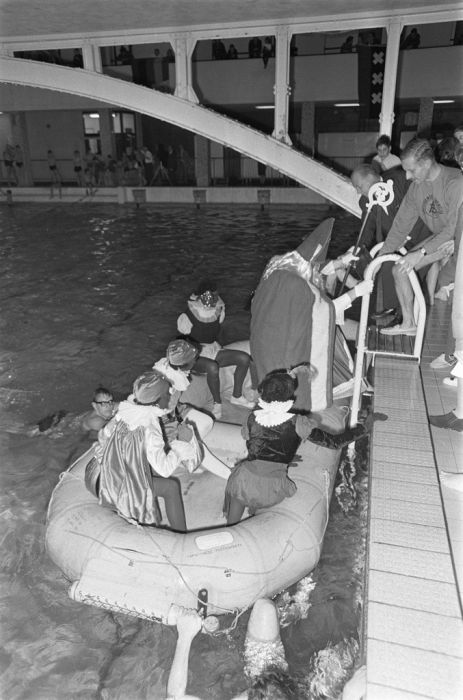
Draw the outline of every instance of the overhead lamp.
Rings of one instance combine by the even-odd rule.
[[[93,118],[99,118],[99,113],[90,113],[89,112],[88,117]]]
[[[358,107],[360,106],[358,102],[348,102],[344,103],[334,103],[334,107]]]
[[[455,102],[455,100],[453,99],[439,99],[437,100],[433,100],[433,103],[436,104],[450,104]]]
[[[256,105],[255,108],[257,109],[266,110],[270,110],[275,109],[274,105]]]

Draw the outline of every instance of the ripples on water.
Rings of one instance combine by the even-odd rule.
[[[59,474],[86,443],[73,429],[32,436],[25,434],[28,425],[61,408],[72,417],[88,409],[92,390],[101,383],[122,396],[129,392],[133,379],[163,353],[166,344],[176,332],[176,320],[188,295],[203,276],[216,279],[227,304],[224,342],[248,337],[249,314],[246,305],[269,256],[291,249],[327,215],[327,209],[300,207],[261,210],[242,207],[211,208],[167,207],[135,209],[101,205],[40,206],[20,205],[0,209],[1,239],[0,381],[1,531],[2,650],[0,654],[0,686],[4,700],[47,700],[105,698],[112,700],[155,700],[163,698],[176,638],[176,630],[77,604],[67,598],[67,583],[43,550],[46,506]],[[345,514],[334,498],[322,558],[313,575],[316,585],[310,597],[311,606],[304,620],[293,603],[294,622],[281,631],[292,673],[306,677],[311,654],[358,634],[364,536],[361,526],[365,510],[365,477],[360,469],[357,504]],[[242,649],[248,615],[243,615],[234,633],[216,638],[201,635],[195,640],[190,657],[189,692],[208,700],[226,700],[244,687]],[[338,212],[331,254],[347,249],[356,226],[353,220]],[[356,463],[365,464],[367,454],[361,454]],[[288,597],[281,602],[288,613]]]

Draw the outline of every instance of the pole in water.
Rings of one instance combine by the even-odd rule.
[[[267,206],[270,202],[270,190],[266,189],[261,189],[257,191],[257,198],[260,205],[261,211],[264,211],[266,204]]]

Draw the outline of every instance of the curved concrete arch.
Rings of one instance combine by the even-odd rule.
[[[207,108],[177,97],[91,71],[8,57],[0,57],[0,81],[25,86],[48,89],[103,101],[125,110],[138,112],[178,126],[230,147],[252,158],[267,164],[358,216],[360,215],[356,195],[348,179],[283,143],[237,121],[218,114]]]

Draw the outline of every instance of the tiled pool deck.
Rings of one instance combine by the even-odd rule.
[[[376,359],[374,408],[389,415],[388,421],[375,424],[371,462],[370,512],[368,550],[366,643],[367,700],[398,700],[416,698],[452,700],[463,696],[463,631],[461,607],[461,595],[463,580],[463,492],[446,487],[439,477],[439,471],[463,472],[463,433],[431,427],[426,415],[446,413],[455,407],[456,390],[441,383],[448,374],[446,370],[433,371],[428,363],[444,350],[450,315],[449,305],[438,301],[428,316],[421,368],[415,361],[383,357]]]

